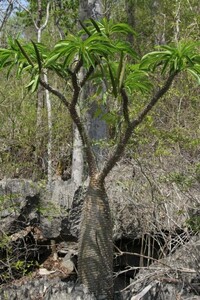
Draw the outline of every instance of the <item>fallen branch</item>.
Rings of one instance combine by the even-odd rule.
[[[152,284],[150,284],[146,287],[138,294],[132,297],[131,296],[131,300],[139,300],[145,295],[148,293],[150,289],[159,283],[160,282],[156,281]]]

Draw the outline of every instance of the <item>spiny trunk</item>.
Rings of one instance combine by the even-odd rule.
[[[107,196],[105,191],[104,184],[93,178],[90,182],[86,197],[83,206],[81,218],[81,223],[79,241],[79,256],[78,266],[79,278],[83,284],[87,286],[90,292],[94,294],[98,300],[101,295],[103,295],[109,300],[113,299],[113,254],[112,231],[112,220]]]

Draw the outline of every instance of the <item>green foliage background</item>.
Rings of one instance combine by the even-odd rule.
[[[156,108],[146,120],[144,124],[137,129],[130,143],[127,155],[134,158],[141,157],[149,159],[183,155],[191,164],[198,165],[198,155],[200,147],[199,128],[199,88],[189,75],[184,74],[176,87],[172,87],[165,99]],[[0,73],[0,95],[0,161],[1,165],[0,176],[33,178],[35,180],[46,178],[47,166],[46,160],[47,128],[47,115],[45,103],[43,111],[43,121],[40,136],[42,141],[39,155],[35,156],[36,120],[36,94],[31,94],[23,87],[26,78],[16,78],[11,75],[8,80],[5,73]],[[200,32],[199,1],[195,0],[172,3],[168,0],[156,1],[151,0],[135,1],[129,0],[123,1],[103,1],[107,17],[117,22],[125,22],[129,21],[130,6],[132,10],[134,30],[137,34],[133,36],[133,48],[141,56],[150,51],[158,44],[174,42],[178,17],[179,32],[178,36],[180,40],[193,41],[197,40]],[[51,95],[53,111],[53,160],[54,174],[59,163],[63,158],[67,165],[63,168],[70,168],[70,159],[72,148],[72,124],[67,112],[59,102]],[[59,19],[59,25],[64,35],[75,32],[77,27],[78,1],[53,1],[50,11],[50,19],[47,27],[43,33],[42,41],[50,46],[60,39],[60,33],[56,24]],[[7,36],[20,37],[27,41],[36,39],[36,34],[30,16],[22,9],[10,18],[1,35],[1,43],[5,45]],[[106,141],[108,149],[112,150],[115,140],[117,131],[121,130],[117,104],[109,104],[109,95],[104,95],[104,101],[109,105],[109,112],[104,118],[109,125],[110,139]],[[131,106],[133,117],[145,102],[145,96],[141,96],[140,91],[135,91]],[[36,1],[29,1],[29,10],[36,21]],[[50,80],[55,86],[59,87],[64,84],[50,74]],[[63,86],[66,95],[71,96],[70,86]],[[42,8],[43,18],[45,18],[46,1],[42,1]],[[155,75],[155,79],[160,83],[160,78]]]

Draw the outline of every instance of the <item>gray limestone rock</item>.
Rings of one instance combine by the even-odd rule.
[[[82,207],[84,199],[87,189],[86,187],[79,187],[75,193],[74,196],[71,209],[67,218],[65,218],[62,220],[62,224],[61,228],[62,228],[61,236],[65,237],[66,236],[71,236],[77,239],[79,234],[80,226],[80,220]]]
[[[38,185],[29,180],[15,179],[5,179],[0,182],[0,228],[1,234],[11,234],[16,232],[34,223],[38,223],[39,221],[38,207],[39,203],[39,190]]]
[[[38,225],[40,228],[45,239],[55,239],[61,236],[67,237],[71,236],[77,238],[79,230],[79,220],[84,196],[86,189],[85,187],[81,187],[75,192],[75,188],[73,182],[70,180],[66,181],[58,180],[53,181],[50,191],[44,182],[35,183],[30,180],[16,179],[5,179],[0,182],[0,235],[10,235],[19,231],[27,226]]]
[[[132,295],[131,300],[164,300],[181,299],[185,300],[200,299],[200,278],[199,274],[200,268],[200,238],[197,236],[195,236],[186,244],[182,246],[173,254],[152,264],[148,269],[141,270],[131,283],[131,291]]]
[[[0,300],[34,300],[38,299],[49,300],[108,300],[103,295],[98,297],[98,299],[91,295],[86,287],[78,283],[72,282],[71,281],[67,282],[61,281],[59,277],[52,278],[43,276],[45,277],[34,279],[30,279],[23,282],[19,282],[11,285],[12,286],[3,286],[0,291]],[[114,296],[114,300],[129,300],[130,298],[125,291],[124,296],[117,294]]]

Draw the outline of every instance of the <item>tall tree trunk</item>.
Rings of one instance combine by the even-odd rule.
[[[180,0],[176,0],[176,6],[174,14],[175,14],[174,17],[175,18],[174,23],[174,40],[176,44],[179,42],[180,36],[180,22],[181,22],[180,18],[181,2]]]
[[[77,128],[75,124],[73,124],[73,144],[72,163],[72,170],[71,177],[74,184],[74,190],[77,190],[78,187],[82,185],[83,179],[84,164],[83,155],[83,146],[81,138]]]
[[[100,117],[96,118],[94,114],[97,110],[97,105],[96,101],[93,101],[87,115],[87,120],[86,120],[88,132],[90,139],[94,142],[93,151],[95,152],[97,160],[100,164],[102,161],[102,157],[104,153],[98,142],[107,138],[107,132],[108,134],[106,122],[101,119]],[[74,132],[73,137],[74,135],[72,162],[72,177],[75,187],[75,188],[81,185],[83,177],[84,167],[84,163],[82,145],[78,131],[74,124]],[[102,4],[101,0],[80,0],[79,5],[79,20],[83,21],[90,18],[99,19],[102,15]],[[79,103],[82,107],[87,97],[88,99],[92,93],[93,95],[93,89],[90,85],[86,85],[82,90]],[[79,78],[83,77],[82,70],[80,70]],[[104,110],[103,106],[101,110]]]
[[[38,89],[37,94],[36,107],[37,111],[36,118],[36,130],[35,145],[36,149],[35,154],[35,163],[37,167],[38,165],[40,169],[43,170],[43,159],[42,154],[44,142],[44,122],[43,117],[44,105],[44,90],[42,86],[41,85]]]
[[[48,185],[49,189],[51,187],[52,179],[52,124],[51,105],[50,92],[46,89],[45,92],[45,98],[47,107],[47,111],[48,133],[47,154],[47,175]],[[40,134],[42,121],[43,101],[43,91],[39,88],[37,103],[37,133],[36,140],[37,142],[36,153],[39,153],[41,149],[42,143],[41,139],[39,139],[39,143],[37,138],[41,138]],[[46,13],[46,17],[45,21],[42,25],[41,23],[42,19],[42,1],[38,0],[38,12],[37,10],[38,17],[36,22],[34,22],[35,27],[37,31],[37,42],[40,43],[41,41],[42,35],[42,31],[46,28],[49,18],[49,9],[50,3],[47,4]],[[48,84],[48,78],[46,73],[43,74],[44,81]]]
[[[47,110],[48,134],[47,155],[48,154],[47,170],[48,186],[50,188],[51,188],[52,180],[52,111],[50,95],[49,91],[46,88],[45,90],[46,100]],[[44,73],[44,80],[48,85],[48,80],[47,73]]]
[[[102,156],[104,156],[104,151],[102,147],[99,142],[103,141],[103,140],[107,139],[108,135],[108,131],[106,122],[101,117],[95,117],[95,113],[99,108],[96,100],[93,100],[88,111],[86,123],[87,123],[87,128],[90,139],[92,140],[94,145],[93,148],[94,153],[95,153],[98,164],[101,165],[102,160]],[[103,6],[101,0],[81,0],[79,3],[79,17],[82,22],[87,19],[92,18],[96,20],[100,19],[103,15]],[[90,96],[95,94],[94,89],[91,85],[86,85],[84,88],[84,92],[85,98],[89,98]],[[103,114],[105,112],[105,107],[102,105],[100,108]],[[103,91],[103,85],[102,88]]]
[[[159,0],[154,0],[151,5],[151,8],[152,18],[154,21],[153,31],[154,33],[154,44],[157,45],[161,45],[166,43],[165,38],[165,31],[166,21],[166,17],[164,13],[162,13],[162,2],[158,1]]]
[[[79,278],[97,298],[101,296],[106,296],[106,299],[113,299],[113,254],[112,231],[112,220],[108,201],[103,182],[101,182],[95,178],[91,178],[89,186],[82,210],[81,227],[79,242],[79,259],[78,264]]]

